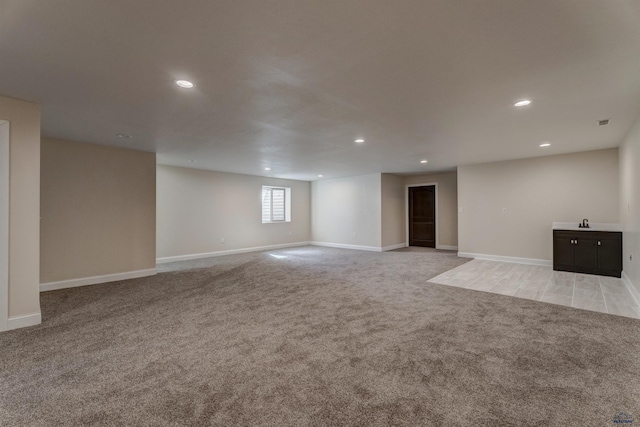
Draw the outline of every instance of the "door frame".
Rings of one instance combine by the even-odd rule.
[[[9,295],[9,218],[10,166],[10,125],[8,121],[4,120],[0,120],[0,331],[5,331],[8,329],[9,303],[8,299]]]
[[[438,182],[432,182],[430,183],[407,184],[405,187],[405,217],[406,247],[409,247],[409,241],[410,243],[409,234],[409,188],[413,187],[434,186],[435,190],[435,210],[434,214],[435,232],[435,249],[439,249],[438,228]]]

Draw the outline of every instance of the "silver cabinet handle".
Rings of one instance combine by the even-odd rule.
[[[598,246],[601,246],[601,241],[598,241]]]

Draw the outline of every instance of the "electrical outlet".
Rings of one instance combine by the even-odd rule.
[[[506,208],[502,208],[502,212],[503,214],[507,214],[508,213],[508,209]]]
[[[221,243],[225,243],[225,239],[223,236],[221,239]]]
[[[292,231],[289,231],[288,234],[290,236],[292,236]]]
[[[459,213],[464,213],[464,208],[463,207],[459,207]]]

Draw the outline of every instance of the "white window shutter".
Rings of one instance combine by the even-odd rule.
[[[272,221],[285,221],[285,188],[271,188],[272,200]]]
[[[266,223],[271,222],[271,188],[267,187],[262,187],[262,223]]]
[[[288,187],[279,187],[263,186],[261,198],[262,200],[262,223],[287,222],[291,222],[291,189]]]

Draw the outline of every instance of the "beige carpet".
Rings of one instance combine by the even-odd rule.
[[[505,426],[609,426],[621,411],[640,420],[640,321],[631,319],[487,293],[427,283],[427,279],[464,262],[450,253],[432,251],[373,253],[310,247],[216,258],[163,267],[167,271],[153,277],[42,294],[43,325],[0,334],[0,426],[111,425],[384,426],[388,425]]]

